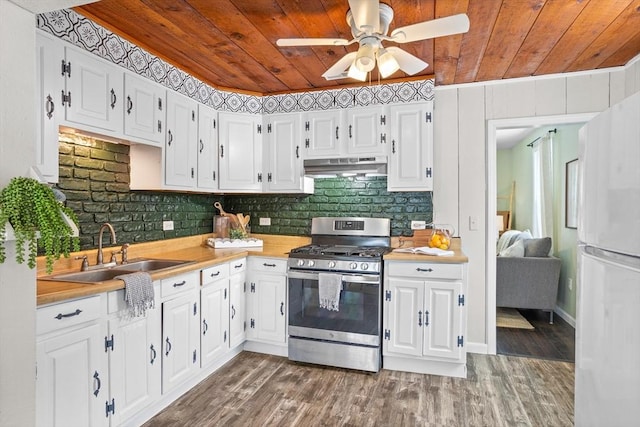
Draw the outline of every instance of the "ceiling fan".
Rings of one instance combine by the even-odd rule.
[[[349,77],[362,81],[366,80],[367,73],[373,70],[377,61],[380,76],[385,78],[400,70],[409,75],[415,74],[426,68],[428,64],[415,56],[395,46],[384,48],[381,42],[386,41],[398,43],[405,43],[467,32],[469,28],[469,20],[466,14],[458,14],[397,28],[387,36],[389,25],[394,15],[393,9],[388,5],[375,0],[348,0],[350,9],[347,13],[346,20],[350,27],[353,36],[352,40],[336,38],[289,38],[276,40],[277,46],[347,46],[357,42],[359,46],[358,51],[348,53],[327,70],[322,76],[329,81]]]

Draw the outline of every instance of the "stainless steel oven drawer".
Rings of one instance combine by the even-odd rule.
[[[288,347],[288,358],[293,361],[332,366],[343,368],[361,370],[373,372],[378,372],[381,367],[381,351],[379,347],[371,347],[350,345],[324,341],[309,340],[290,337]]]

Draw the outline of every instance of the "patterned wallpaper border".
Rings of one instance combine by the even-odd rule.
[[[204,104],[223,111],[271,114],[333,109],[402,102],[432,101],[434,97],[434,79],[407,82],[275,95],[268,95],[263,97],[218,90],[107,30],[103,27],[69,9],[64,9],[37,15],[36,27],[111,62]]]

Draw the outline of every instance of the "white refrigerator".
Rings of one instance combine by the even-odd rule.
[[[640,426],[640,93],[636,93],[595,117],[580,130],[578,212],[578,253],[576,343],[575,426]]]

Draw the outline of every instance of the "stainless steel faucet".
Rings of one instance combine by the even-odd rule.
[[[109,229],[111,236],[111,243],[113,244],[117,243],[116,238],[115,231],[111,224],[105,222],[101,227],[99,231],[99,237],[97,257],[97,265],[103,265],[103,247],[102,249],[103,241],[103,232],[105,229]]]

